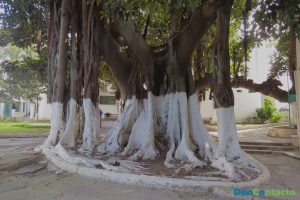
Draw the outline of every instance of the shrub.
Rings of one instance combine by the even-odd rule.
[[[272,113],[271,122],[275,123],[279,122],[282,116],[281,117],[281,113],[277,112],[273,112],[275,113]]]
[[[263,123],[269,119],[268,113],[267,112],[265,108],[257,108],[256,111],[258,118],[262,121],[260,122],[264,122]]]
[[[277,112],[274,112],[277,110],[276,107],[272,101],[271,98],[267,97],[264,100],[264,107],[256,109],[257,116],[258,116],[263,123],[268,120],[275,123],[279,121],[281,118],[281,114]]]
[[[272,113],[276,111],[277,110],[276,107],[272,101],[271,98],[267,97],[264,99],[264,107],[266,111],[266,116],[267,114],[268,119],[271,119],[272,115]]]

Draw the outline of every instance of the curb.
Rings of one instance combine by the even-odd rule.
[[[228,189],[233,186],[241,188],[249,188],[256,187],[265,183],[270,180],[270,174],[267,168],[263,165],[258,162],[252,157],[250,155],[250,158],[255,160],[263,170],[261,175],[257,178],[251,181],[247,182],[241,182],[237,183],[229,181],[204,181],[173,178],[155,176],[145,175],[141,175],[111,171],[109,170],[93,168],[85,166],[79,166],[72,163],[64,160],[56,154],[52,152],[50,148],[43,148],[42,152],[47,158],[50,161],[59,168],[65,171],[76,174],[82,175],[87,177],[98,178],[108,181],[146,187],[152,188],[163,189],[167,189],[183,191],[195,191],[219,188],[222,189]]]

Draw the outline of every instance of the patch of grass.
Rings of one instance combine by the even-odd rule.
[[[46,123],[42,123],[38,122],[38,125],[36,121],[32,122],[13,120],[0,120],[0,135],[10,135],[8,134],[15,135],[13,134],[21,135],[25,134],[26,135],[34,134],[35,135],[37,134],[48,133],[50,129],[50,125]]]

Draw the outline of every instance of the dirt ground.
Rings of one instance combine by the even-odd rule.
[[[38,138],[0,138],[0,200],[29,200],[33,199],[42,200],[51,200],[55,199],[70,200],[148,200],[156,199],[167,200],[192,199],[190,200],[209,199],[220,199],[224,200],[232,198],[230,193],[214,192],[205,190],[191,193],[166,190],[152,189],[114,183],[92,178],[88,178],[64,172],[47,163],[45,159],[42,155],[33,153],[32,149],[46,139],[42,137]],[[272,175],[272,180],[267,184],[261,187],[267,189],[294,189],[298,192],[297,196],[290,198],[278,198],[281,199],[300,199],[300,161],[289,157],[274,155],[254,155],[254,157],[268,167]],[[252,197],[246,198],[242,199],[257,199]],[[262,198],[266,200],[271,198]]]

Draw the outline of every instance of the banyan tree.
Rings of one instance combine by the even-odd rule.
[[[192,170],[196,168],[212,168],[233,180],[250,180],[260,175],[262,168],[241,149],[238,141],[234,113],[234,98],[230,83],[229,30],[233,0],[170,1],[144,1],[124,0],[120,1],[92,0],[50,0],[50,19],[48,35],[48,97],[52,104],[51,129],[48,138],[40,148],[52,148],[63,158],[76,164],[85,164],[92,167],[99,166],[106,169],[121,171],[127,171],[138,166],[139,160],[153,160],[158,163],[162,157],[165,168]],[[210,66],[213,72],[210,82],[217,118],[219,138],[217,142],[210,137],[201,117],[195,81],[192,57],[198,43],[205,35],[213,24],[216,29],[213,44],[213,54]],[[98,79],[100,71],[100,61],[105,61],[114,77],[121,92],[121,99],[124,106],[108,135],[99,138],[99,88]],[[155,43],[146,38],[152,33],[152,40],[162,41]],[[160,23],[166,23],[165,27],[160,27]],[[166,38],[161,40],[162,35]]]

